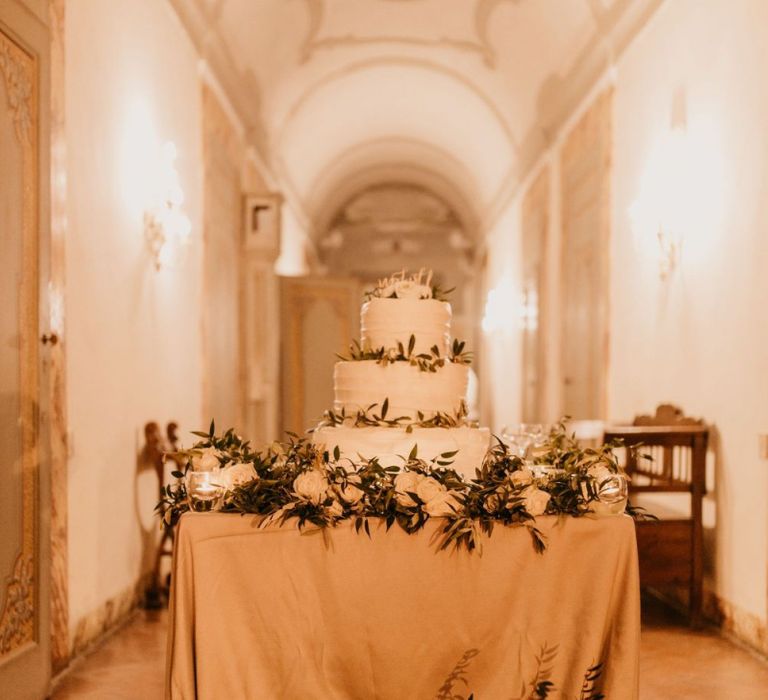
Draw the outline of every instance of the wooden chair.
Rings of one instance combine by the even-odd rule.
[[[183,464],[179,462],[170,454],[179,450],[178,426],[176,422],[168,423],[166,429],[166,440],[162,437],[159,425],[153,421],[144,424],[145,443],[137,459],[138,471],[155,470],[159,488],[158,495],[159,499],[163,498],[163,491],[166,481],[166,459],[173,464],[175,469],[183,469]],[[161,581],[162,561],[164,557],[173,558],[174,527],[163,525],[162,535],[154,553],[152,570],[148,586],[145,592],[144,606],[148,609],[159,609],[168,600],[170,592],[170,573],[165,582]],[[151,538],[154,542],[154,526]]]
[[[682,493],[690,496],[690,513],[688,517],[676,514],[672,518],[637,522],[637,536],[641,586],[655,587],[674,585],[688,587],[690,623],[694,626],[700,625],[702,610],[703,553],[702,501],[706,491],[706,456],[708,440],[708,430],[701,420],[686,418],[680,409],[664,403],[658,407],[655,416],[637,416],[632,426],[610,426],[605,429],[603,437],[605,442],[620,439],[626,447],[624,467],[631,477],[630,495],[638,493]],[[642,455],[651,456],[651,460],[645,459]]]

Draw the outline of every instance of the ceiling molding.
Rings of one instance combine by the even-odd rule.
[[[343,48],[355,48],[363,46],[389,45],[412,46],[422,48],[445,48],[477,55],[488,69],[495,70],[497,66],[497,54],[490,41],[487,25],[491,16],[498,5],[507,2],[520,2],[520,0],[477,0],[474,12],[474,37],[460,39],[455,37],[439,36],[430,38],[406,37],[373,34],[368,36],[350,33],[346,34],[319,38],[326,13],[325,0],[304,0],[309,20],[309,26],[300,50],[300,63],[304,64],[310,61],[318,51]]]
[[[492,69],[495,68],[495,55],[484,46],[471,40],[452,39],[444,36],[428,39],[401,37],[383,35],[374,37],[365,37],[348,34],[342,36],[338,36],[315,40],[308,45],[302,46],[302,63],[308,62],[316,51],[326,49],[349,48],[355,48],[363,46],[390,45],[413,46],[421,48],[446,48],[476,54],[482,58],[485,65]]]
[[[465,164],[448,151],[436,145],[416,139],[410,138],[397,134],[381,136],[351,145],[338,153],[330,172],[323,173],[321,182],[313,183],[312,188],[313,195],[311,199],[315,199],[314,193],[323,190],[322,183],[333,183],[332,171],[355,158],[357,155],[381,146],[415,151],[432,154],[443,164],[450,164],[455,172],[462,172],[464,184],[473,180],[472,176]],[[440,176],[448,182],[452,182],[454,189],[464,191],[475,197],[475,192],[467,192],[469,188],[459,183],[449,180],[445,174],[447,169],[443,166],[440,171]],[[400,156],[400,162],[412,162],[426,170],[433,171],[424,165],[420,153],[417,161],[405,161]],[[332,189],[336,186],[331,184],[326,190]],[[350,175],[345,175],[342,180]],[[354,172],[358,171],[357,167]]]
[[[406,220],[438,228],[458,228],[460,223],[452,207],[439,196],[423,186],[400,182],[391,182],[368,186],[350,197],[340,209],[333,225],[357,228],[369,225],[375,228],[379,223],[387,224],[391,222],[399,223]]]
[[[205,64],[208,75],[215,78],[215,88],[222,93],[245,131],[245,137],[249,145],[257,151],[262,162],[269,165],[268,139],[262,118],[261,87],[252,71],[240,71],[218,29],[218,18],[216,10],[212,13],[208,13],[198,0],[168,0],[202,60]],[[217,5],[219,11],[221,6]]]
[[[519,190],[520,184],[551,148],[573,116],[583,108],[588,98],[607,83],[613,81],[615,64],[665,0],[616,0],[608,10],[603,9],[595,18],[599,30],[573,62],[569,71],[563,75],[550,74],[542,85],[537,102],[539,108],[533,125],[520,143],[517,168],[488,208],[487,214],[483,220],[483,228],[488,231],[495,223]]]
[[[198,74],[205,85],[212,91],[225,114],[236,132],[239,139],[244,141],[247,130],[240,115],[233,105],[227,93],[222,87],[218,78],[208,63],[204,58],[200,58],[198,62]]]
[[[477,0],[474,19],[475,30],[479,43],[485,47],[490,54],[491,60],[487,65],[494,70],[497,66],[496,53],[490,40],[488,27],[490,22],[490,19],[496,9],[505,2],[514,4],[518,4],[522,0]]]
[[[463,229],[473,238],[477,236],[479,229],[479,216],[462,190],[440,173],[410,162],[391,161],[386,163],[381,163],[356,170],[355,174],[339,182],[323,196],[319,198],[319,205],[313,213],[313,233],[315,237],[321,236],[326,232],[337,213],[344,203],[361,191],[373,186],[390,183],[397,183],[417,186],[432,192],[447,203],[456,214],[460,221]]]

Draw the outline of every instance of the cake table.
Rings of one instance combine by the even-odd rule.
[[[482,542],[482,552],[436,551],[433,537],[438,525],[433,519],[422,531],[410,536],[398,528],[371,527],[371,539],[347,522],[331,529],[298,532],[293,526],[257,528],[257,517],[217,513],[187,513],[179,521],[174,554],[167,665],[166,697],[175,699],[254,698],[348,699],[467,698],[472,692],[477,700],[531,697],[536,684],[551,683],[549,698],[590,698],[590,687],[612,700],[631,700],[637,697],[640,624],[639,588],[634,525],[630,517],[538,517],[537,524],[547,538],[547,551],[537,555],[525,528],[497,526]]]

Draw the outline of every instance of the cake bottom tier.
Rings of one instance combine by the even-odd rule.
[[[378,458],[383,466],[401,465],[416,444],[418,458],[429,461],[444,453],[456,451],[451,467],[466,478],[474,478],[476,469],[480,467],[488,449],[490,440],[489,428],[473,428],[465,426],[450,428],[414,428],[409,434],[404,428],[377,427],[323,426],[314,431],[312,441],[332,453],[338,445],[342,457],[358,463],[361,455],[364,459]]]

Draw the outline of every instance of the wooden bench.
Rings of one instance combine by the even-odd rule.
[[[677,514],[670,518],[637,522],[637,536],[641,585],[647,587],[684,586],[688,588],[689,617],[691,625],[700,625],[702,612],[703,548],[702,500],[706,492],[706,458],[708,439],[708,429],[701,421],[684,417],[680,410],[670,405],[661,405],[654,416],[640,416],[629,426],[612,426],[605,429],[603,437],[605,442],[621,440],[626,447],[624,467],[631,478],[630,494],[645,493],[686,494],[690,499],[690,512]]]

